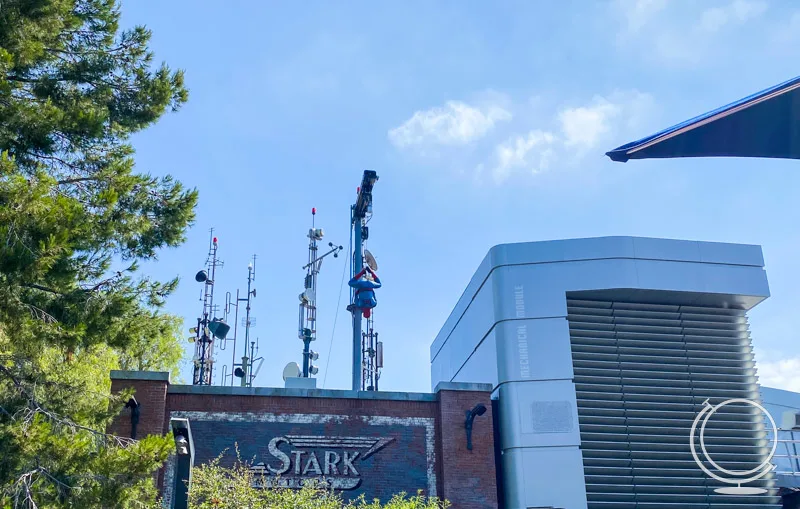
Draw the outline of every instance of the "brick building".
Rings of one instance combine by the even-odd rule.
[[[708,429],[713,451],[743,470],[768,468],[747,483],[758,492],[748,496],[719,489],[721,485],[744,481],[707,476],[697,459],[693,426],[708,403],[761,399],[746,313],[770,295],[759,246],[631,237],[609,237],[501,245],[491,248],[431,346],[431,394],[169,385],[166,374],[114,372],[112,388],[135,387],[140,404],[138,434],[166,432],[171,418],[182,418],[191,423],[197,462],[207,461],[238,445],[245,459],[253,458],[264,471],[289,484],[325,474],[349,498],[363,494],[384,499],[396,492],[423,492],[450,500],[456,508],[502,507],[508,509],[774,508],[781,504],[775,477],[783,488],[797,488],[796,472],[772,472],[763,418],[748,404]],[[800,398],[773,394],[772,404],[789,423],[781,431],[793,434],[800,426]],[[488,410],[474,420],[473,449],[467,447],[465,414],[481,403]],[[181,469],[168,465],[161,476],[166,497],[177,484],[167,476]],[[114,431],[123,436],[131,432],[131,414],[117,419]]]
[[[490,384],[440,383],[433,393],[363,392],[331,390],[171,385],[167,373],[115,371],[111,374],[113,392],[133,387],[138,406],[135,418],[130,408],[125,408],[112,425],[112,432],[121,436],[132,436],[134,429],[137,437],[168,432],[171,419],[182,418],[190,421],[195,465],[223,456],[222,464],[233,464],[237,447],[242,458],[265,474],[265,480],[297,487],[304,479],[324,477],[348,500],[362,495],[384,500],[401,491],[413,494],[420,490],[429,495],[447,499],[457,508],[497,508],[497,489]],[[169,504],[173,498],[175,463],[174,457],[158,475],[165,501]],[[466,413],[482,403],[487,413],[474,419],[472,449],[468,449],[465,423]]]

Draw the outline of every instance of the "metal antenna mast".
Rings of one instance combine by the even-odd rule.
[[[310,349],[311,342],[316,340],[316,302],[317,278],[320,271],[323,259],[332,253],[335,258],[344,246],[336,246],[330,241],[328,245],[331,249],[321,256],[317,256],[318,249],[317,242],[323,238],[324,234],[323,229],[315,227],[315,219],[316,209],[312,207],[312,227],[308,232],[309,246],[308,263],[302,268],[307,270],[304,282],[304,291],[300,295],[298,336],[303,342],[303,352],[302,377],[307,378],[318,373],[318,367],[311,363],[319,358],[319,354]]]
[[[256,289],[251,286],[255,279],[255,267],[256,255],[253,255],[252,261],[248,266],[248,278],[247,297],[244,299],[238,299],[237,293],[237,300],[246,302],[246,312],[243,321],[245,332],[244,350],[241,362],[234,370],[234,376],[241,379],[241,386],[251,387],[256,375],[257,375],[263,362],[263,357],[254,358],[258,351],[258,341],[251,341],[249,333],[251,327],[255,326],[255,317],[251,317],[251,298],[256,298]],[[254,369],[254,363],[258,361],[258,366]]]
[[[354,277],[361,272],[364,266],[363,252],[364,248],[364,242],[369,238],[369,231],[365,221],[368,213],[372,212],[372,190],[375,183],[378,179],[377,172],[370,170],[364,170],[361,186],[357,189],[357,201],[351,208],[351,227],[353,232],[354,246],[351,275]],[[362,388],[362,313],[354,304],[355,294],[351,290],[351,303],[349,307],[352,313],[353,328],[352,361],[352,390],[357,391]]]
[[[212,318],[216,310],[214,303],[214,293],[216,269],[223,266],[223,262],[217,258],[218,240],[213,234],[213,227],[210,231],[210,239],[208,255],[206,262],[206,269],[198,272],[195,277],[197,282],[204,283],[203,296],[203,310],[196,327],[189,330],[195,335],[189,340],[195,342],[195,347],[193,381],[193,385],[211,385],[213,380],[214,346],[214,338],[224,340],[227,333],[230,328],[222,319]]]
[[[235,308],[234,315],[234,336],[227,341],[233,341],[232,350],[231,371],[227,372],[228,365],[223,366],[223,380],[226,385],[229,377],[231,385],[233,387],[235,379],[239,377],[241,386],[251,386],[263,363],[263,357],[254,358],[259,349],[258,340],[250,342],[250,328],[256,326],[256,318],[250,315],[251,307],[251,299],[256,297],[256,289],[251,285],[255,280],[255,263],[257,256],[253,255],[252,260],[248,266],[248,285],[246,298],[240,298],[240,290],[237,289],[235,301],[229,291],[226,295],[225,318],[230,314],[231,308]],[[238,318],[239,306],[241,302],[246,302],[245,317],[241,320],[241,324],[245,329],[245,334],[242,361],[237,363],[236,348],[239,322]],[[225,350],[225,343],[222,344],[221,350]],[[259,363],[254,369],[255,361]]]
[[[232,347],[231,370],[229,373],[227,364],[223,366],[223,384],[227,385],[229,377],[231,380],[231,387],[234,381],[233,372],[236,366],[236,345],[238,337],[238,312],[240,297],[240,290],[236,289],[236,300],[232,299],[232,295],[231,292],[226,292],[226,298],[223,318],[226,322],[231,312],[231,308],[235,308],[233,324],[234,324],[234,333],[232,338],[229,338],[221,344],[219,349],[223,351],[227,349],[227,343],[232,341]]]
[[[383,366],[383,344],[378,339],[378,333],[374,331],[373,321],[374,317],[374,313],[367,319],[366,330],[362,332],[362,346],[363,364],[362,371],[361,390],[370,391],[378,391],[378,383],[380,376],[380,370]]]
[[[378,339],[378,334],[374,328],[374,321],[375,313],[373,307],[368,314],[363,314],[366,318],[365,330],[362,333],[362,344],[361,342],[362,353],[361,390],[366,391],[378,391],[378,381],[380,377],[380,370],[383,366],[383,345]],[[364,243],[363,257],[364,263],[372,272],[372,274],[377,274],[378,266],[376,259],[366,247],[366,239]],[[366,222],[368,224],[371,217],[371,212],[368,212]]]

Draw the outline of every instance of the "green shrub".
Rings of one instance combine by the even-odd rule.
[[[189,497],[189,509],[447,509],[449,504],[436,498],[424,496],[421,491],[416,495],[410,496],[405,493],[399,493],[390,500],[383,503],[377,500],[368,501],[363,496],[356,500],[345,502],[338,493],[325,487],[323,483],[309,483],[298,489],[281,487],[268,489],[257,488],[261,476],[252,472],[246,462],[238,461],[232,468],[221,467],[218,460],[207,464],[193,468]]]

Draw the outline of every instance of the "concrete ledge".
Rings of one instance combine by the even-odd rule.
[[[113,380],[138,380],[161,381],[165,381],[169,384],[170,378],[169,372],[141,371],[111,370],[110,377]]]
[[[439,382],[436,386],[434,392],[437,393],[441,391],[461,391],[484,392],[488,392],[490,393],[494,390],[492,384],[484,383],[475,383],[453,382]]]
[[[317,379],[312,377],[289,377],[285,379],[285,383],[284,388],[289,389],[317,389],[317,384],[316,386]]]
[[[168,388],[168,394],[222,395],[231,396],[295,397],[372,400],[407,401],[436,402],[436,394],[422,393],[342,390],[291,388],[249,387],[214,386],[172,385]],[[464,390],[484,390],[482,389],[460,389]],[[478,384],[488,386],[491,391],[491,386],[487,384]]]

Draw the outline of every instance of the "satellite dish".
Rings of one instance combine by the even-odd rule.
[[[378,268],[378,265],[374,257],[370,251],[365,249],[364,256],[366,264],[370,267],[370,269],[376,272],[377,272]]]
[[[283,371],[283,380],[285,381],[289,378],[295,378],[300,377],[301,371],[299,365],[295,362],[289,362],[285,367]]]
[[[204,270],[200,270],[202,271],[197,272],[195,278],[197,282],[206,282],[208,278],[208,273]]]

